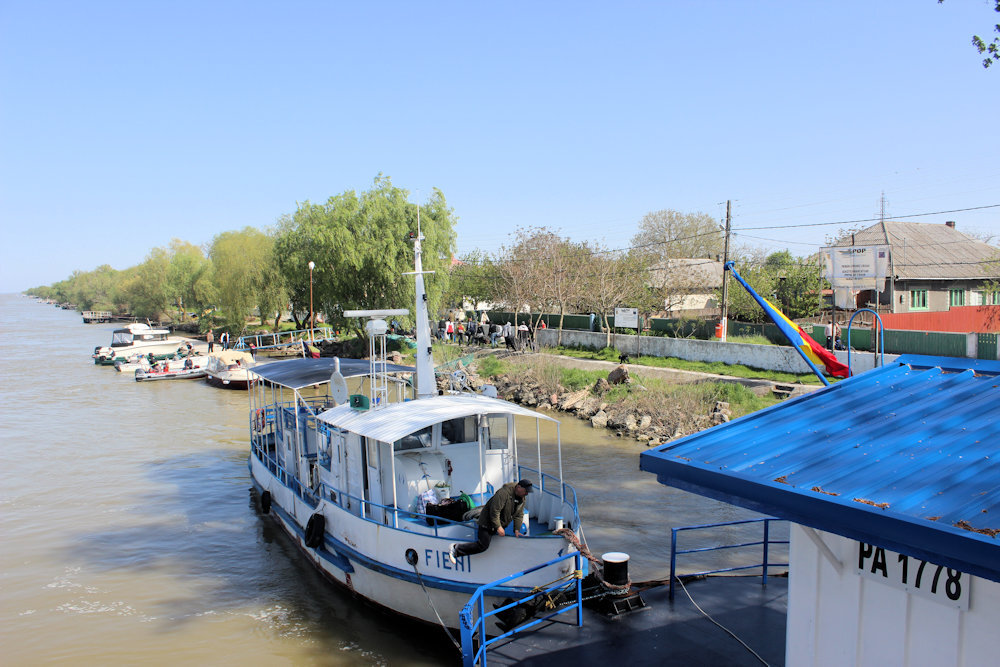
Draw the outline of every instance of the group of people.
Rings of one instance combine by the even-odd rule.
[[[827,350],[845,350],[846,348],[841,338],[841,328],[839,324],[835,322],[833,323],[827,323],[825,327],[826,343]]]
[[[228,331],[223,331],[219,337],[219,342],[223,350],[229,349],[230,335]],[[208,352],[211,353],[214,351],[215,339],[214,333],[212,329],[209,329],[206,335],[206,341],[208,345]]]
[[[465,321],[448,319],[438,320],[437,335],[440,340],[459,343],[498,346],[502,340],[508,349],[517,351],[536,348],[534,331],[529,323],[522,322],[515,327],[509,320],[503,325],[491,321],[484,310],[479,319],[471,318]],[[539,330],[547,327],[543,319],[538,326]]]

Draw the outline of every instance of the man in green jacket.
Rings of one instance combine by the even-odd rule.
[[[525,536],[522,530],[522,520],[527,494],[533,490],[531,480],[522,480],[505,484],[488,500],[479,516],[478,523],[477,542],[451,544],[449,556],[453,563],[459,557],[484,552],[489,548],[493,535],[505,536],[504,527],[513,521],[513,532],[516,537]]]

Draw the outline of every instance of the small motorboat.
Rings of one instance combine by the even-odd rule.
[[[137,382],[148,381],[186,379],[193,379],[205,377],[207,374],[206,368],[194,365],[192,357],[179,362],[183,365],[179,368],[172,368],[169,362],[159,362],[148,369],[138,368],[135,371],[135,379]]]
[[[247,389],[249,383],[258,377],[250,369],[256,364],[255,360],[249,353],[238,350],[225,350],[208,355],[206,364],[207,382],[213,386],[221,388],[238,389]]]

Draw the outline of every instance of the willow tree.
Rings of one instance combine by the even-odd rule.
[[[198,296],[204,296],[203,285],[198,286],[199,282],[211,271],[211,263],[200,248],[194,244],[176,239],[172,239],[169,250],[169,262],[167,270],[168,283],[172,300],[180,313],[180,320],[186,319],[186,310],[193,308],[200,308],[211,303],[203,301]]]
[[[281,219],[275,245],[277,265],[288,286],[294,309],[308,310],[309,300],[309,261],[316,263],[311,279],[314,309],[327,315],[328,319],[342,321],[343,310],[412,307],[414,300],[414,280],[403,273],[413,270],[413,244],[408,235],[417,231],[417,207],[408,201],[408,192],[392,185],[389,177],[375,177],[372,189],[360,193],[350,190],[329,198],[325,204],[301,203],[294,213]],[[432,313],[439,309],[448,278],[447,270],[454,247],[454,215],[440,190],[434,189],[429,200],[420,206],[420,226],[425,239],[423,246],[423,268],[436,273],[426,278],[428,311]],[[344,322],[360,332],[359,322]],[[412,314],[399,320],[413,323]]]
[[[169,252],[164,248],[158,247],[152,249],[143,263],[125,270],[120,288],[121,299],[127,304],[127,308],[134,316],[155,319],[160,319],[170,306],[172,291],[168,282]]]
[[[259,309],[262,318],[281,309],[285,301],[284,283],[275,260],[273,237],[250,226],[242,230],[221,233],[213,239],[209,255],[212,263],[219,313],[226,325],[243,332],[247,319],[255,307]]]

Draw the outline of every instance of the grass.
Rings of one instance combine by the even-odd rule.
[[[729,403],[734,416],[747,414],[774,404],[778,399],[769,396],[761,397],[742,385],[730,382],[709,382],[678,384],[657,378],[643,378],[638,384],[613,386],[601,396],[603,401],[645,414],[661,414],[665,409],[688,415],[709,413],[717,400]],[[517,377],[532,376],[544,394],[556,393],[560,390],[574,391],[593,388],[599,378],[607,378],[607,371],[567,368],[543,357],[534,357],[531,362],[515,360],[511,361],[487,357],[477,360],[478,373],[485,377],[507,374]]]
[[[643,355],[637,358],[630,358],[630,364],[660,368],[666,368],[753,379],[765,379],[781,383],[821,384],[820,380],[813,374],[802,375],[775,371],[756,369],[741,365],[729,365],[722,362],[705,362],[691,361],[674,358],[651,357]],[[606,347],[600,350],[560,346],[546,350],[552,353],[577,358],[618,362],[620,352],[614,348]]]

